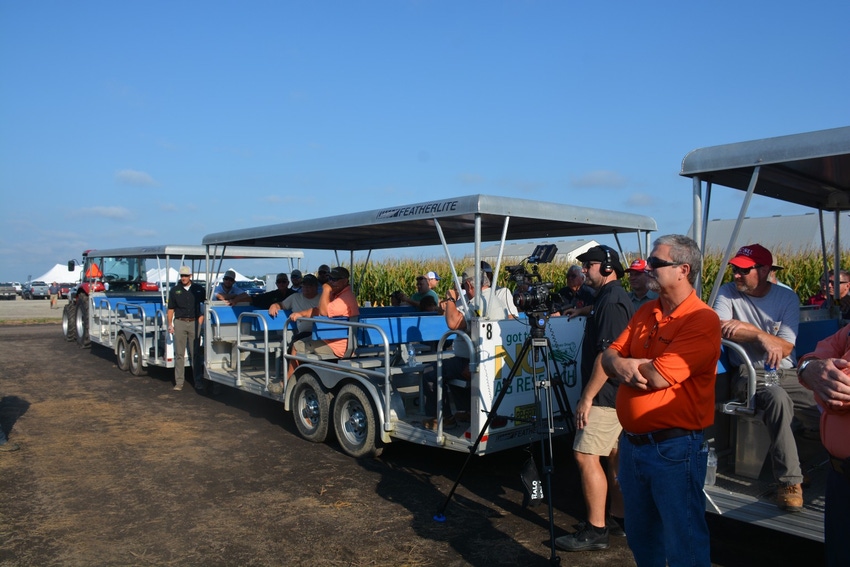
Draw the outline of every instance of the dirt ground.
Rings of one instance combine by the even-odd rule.
[[[312,444],[301,439],[279,403],[229,389],[217,396],[198,395],[189,385],[180,392],[172,391],[171,372],[154,370],[139,379],[117,369],[112,352],[96,347],[89,351],[64,341],[59,324],[0,325],[0,420],[22,450],[0,455],[0,565],[28,566],[157,565],[450,566],[549,565],[549,525],[546,506],[524,509],[518,472],[526,457],[523,449],[473,460],[446,512],[446,524],[432,520],[459,472],[466,455],[398,443],[389,446],[380,459],[354,460],[342,454],[334,444]],[[822,544],[771,533],[711,516],[713,565],[722,566],[811,564],[822,556]],[[555,441],[554,502],[556,537],[568,532],[584,512],[568,438]],[[609,550],[570,554],[558,551],[562,566],[634,566],[625,538],[612,538]]]

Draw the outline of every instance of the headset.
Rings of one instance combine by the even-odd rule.
[[[600,274],[604,276],[608,276],[614,271],[613,262],[611,254],[612,250],[609,246],[605,245],[599,245],[605,252],[606,256],[605,260],[601,263],[600,268]]]

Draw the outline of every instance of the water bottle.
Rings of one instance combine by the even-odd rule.
[[[779,386],[779,379],[776,367],[766,364],[764,365],[765,375],[765,387],[772,387]]]
[[[707,458],[707,463],[705,481],[704,485],[711,486],[715,485],[716,480],[717,462],[717,458],[715,450],[712,446],[711,448],[710,446]]]
[[[407,348],[408,358],[407,362],[408,366],[416,366],[417,363],[416,358],[416,350],[412,343],[409,343]]]

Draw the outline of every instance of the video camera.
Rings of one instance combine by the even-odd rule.
[[[547,316],[555,309],[553,296],[550,291],[554,289],[553,282],[543,282],[538,270],[538,264],[552,262],[557,252],[557,247],[553,244],[537,245],[531,255],[520,264],[506,267],[506,271],[510,274],[510,278],[516,283],[515,291],[513,297],[514,305],[528,315],[530,319],[539,319],[541,315]],[[526,268],[525,264],[532,264],[531,273]]]

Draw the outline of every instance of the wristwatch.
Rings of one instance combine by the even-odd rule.
[[[801,377],[801,376],[803,372],[809,364],[815,360],[811,358],[804,361],[798,366],[797,370],[797,374],[798,378]]]

